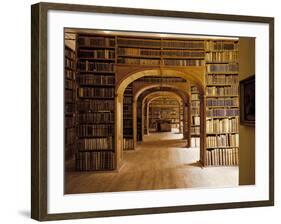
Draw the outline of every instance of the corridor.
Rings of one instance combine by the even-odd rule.
[[[187,188],[193,187],[198,188],[229,187],[238,186],[238,167],[211,167],[201,168],[198,163],[199,157],[199,148],[185,148],[185,142],[182,138],[182,135],[175,132],[165,132],[161,133],[152,133],[144,137],[144,141],[138,145],[136,151],[126,151],[123,155],[123,163],[119,172],[115,171],[109,172],[78,172],[70,171],[66,172],[66,185],[65,194],[79,193],[100,192],[110,192],[127,191],[164,189]]]

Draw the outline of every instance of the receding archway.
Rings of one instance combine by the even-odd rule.
[[[176,83],[162,84],[159,83],[155,84],[148,84],[144,85],[136,91],[133,97],[133,130],[134,146],[136,145],[137,141],[137,104],[139,96],[149,90],[156,91],[164,90],[175,93],[175,94],[183,100],[184,104],[184,123],[189,122],[190,122],[190,117],[187,117],[187,114],[190,114],[190,105],[189,107],[190,101],[190,93],[189,89],[190,87],[188,83]],[[187,128],[184,124],[184,137],[188,139],[187,146],[191,145],[190,144],[190,140],[188,136],[186,130]],[[142,130],[142,136],[143,134],[143,128]],[[144,105],[143,103],[142,101],[142,105]]]
[[[169,101],[174,102],[173,105],[173,110],[175,110],[175,107],[178,112],[178,114],[177,118],[172,118],[177,120],[177,122],[175,123],[173,122],[170,124],[172,132],[174,124],[178,130],[178,134],[182,134],[182,115],[183,109],[182,111],[183,104],[183,100],[177,95],[171,92],[166,92],[168,93],[164,94],[160,92],[155,92],[160,94],[151,95],[151,96],[147,98],[147,110],[149,113],[147,113],[146,122],[144,122],[143,125],[146,123],[147,125],[148,134],[150,134],[150,126],[153,125],[153,123],[150,123],[154,120],[150,116],[150,110],[153,110],[155,105],[155,103],[168,100]],[[155,123],[154,124],[155,131],[158,130],[160,130],[160,126],[158,124],[156,129]],[[167,106],[168,106],[168,108],[172,107],[168,105],[164,105]],[[161,114],[162,112],[161,110],[160,117],[161,118],[162,118]],[[152,115],[153,117],[153,113],[152,111]]]
[[[144,109],[147,102],[146,102],[150,97],[154,97],[158,95],[158,94],[160,95],[168,92],[169,94],[173,93],[177,98],[182,100],[184,107],[184,122],[185,124],[186,120],[190,122],[189,116],[188,118],[187,116],[188,112],[186,109],[186,107],[190,108],[189,105],[189,98],[187,95],[183,94],[180,94],[183,92],[178,92],[178,90],[174,88],[164,89],[166,90],[151,88],[149,92],[144,92],[144,94],[141,100],[142,112],[143,115],[145,113]],[[186,136],[183,137],[187,139],[187,146],[189,145],[190,139]],[[142,129],[142,135],[143,135],[148,133],[144,133],[144,129]],[[185,127],[183,132],[185,133],[186,131],[186,127]],[[144,119],[142,115],[142,123],[144,123],[143,119]],[[146,91],[148,91],[147,89]],[[152,93],[151,91],[152,89]]]
[[[203,137],[206,131],[205,128],[205,98],[204,79],[205,71],[204,67],[196,67],[172,68],[168,67],[162,68],[157,67],[149,69],[137,68],[138,69],[125,70],[119,69],[121,68],[117,66],[116,70],[117,78],[115,93],[115,143],[116,161],[117,169],[120,167],[123,155],[123,146],[122,148],[123,140],[123,132],[122,134],[123,126],[123,95],[125,90],[128,85],[139,78],[148,76],[169,77],[179,77],[184,79],[193,83],[197,86],[200,93],[200,123],[201,121],[200,132]],[[200,161],[204,164],[205,159],[205,155],[204,151],[205,147],[205,142],[201,137],[200,152]]]

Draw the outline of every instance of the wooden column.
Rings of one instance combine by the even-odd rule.
[[[187,136],[187,147],[191,147],[191,104],[190,99],[189,97],[189,101],[186,107],[187,113],[187,128],[188,126],[187,131],[188,129]]]
[[[181,106],[179,103],[179,109],[178,107],[179,111],[179,133],[183,133],[181,119]]]
[[[147,103],[146,106],[146,134],[149,135],[149,111],[150,103]]]
[[[185,101],[184,100],[182,104],[183,110],[183,139],[187,139],[188,130],[187,123],[187,109]]]
[[[116,169],[119,169],[121,165],[121,162],[123,158],[123,94],[121,95],[116,95],[115,98],[115,109],[116,107],[115,116],[115,139],[114,143],[116,162]]]
[[[134,98],[133,101],[133,149],[135,149],[137,141],[137,100],[136,102]]]
[[[203,166],[205,166],[206,162],[206,97],[204,94],[200,94],[200,161]]]

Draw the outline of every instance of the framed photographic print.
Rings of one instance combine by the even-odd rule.
[[[42,221],[51,220],[131,215],[247,207],[270,206],[274,203],[274,18],[143,9],[48,3],[32,4],[32,131],[32,218]]]

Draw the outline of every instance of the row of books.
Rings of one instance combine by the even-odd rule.
[[[77,78],[78,83],[81,85],[114,85],[115,83],[115,77],[110,75],[79,75]]]
[[[115,109],[115,103],[114,99],[108,100],[102,99],[104,100],[98,99],[94,99],[92,100],[88,100],[78,101],[77,104],[77,109],[79,112],[83,112],[100,111],[114,111]]]
[[[238,51],[226,51],[222,52],[216,52],[206,53],[206,58],[205,56],[206,61],[213,62],[233,62],[238,60]]]
[[[229,72],[238,72],[239,68],[238,64],[236,63],[233,63],[229,64],[207,64],[206,66],[207,72],[213,73],[226,72],[226,73]]]
[[[200,101],[196,100],[197,101],[191,101],[191,107],[197,108],[200,107]]]
[[[79,171],[88,171],[107,170],[111,170],[115,168],[115,156],[114,152],[110,151],[102,151],[96,152],[98,151],[93,151],[81,152],[81,151],[76,153],[76,170]]]
[[[224,149],[220,148],[220,149],[207,150],[206,153],[206,165],[209,166],[236,166],[239,164],[238,153],[238,148],[230,148]]]
[[[65,57],[65,67],[67,68],[74,69],[75,67],[75,62],[71,59]]]
[[[195,125],[200,125],[200,117],[198,116],[193,116],[191,121],[192,123],[190,124]]]
[[[215,75],[217,74],[211,74],[213,75],[208,74],[206,77],[206,80],[207,84],[211,84],[209,85],[216,84],[220,84],[224,85],[229,84],[238,84],[239,82],[238,76],[236,75],[225,75],[221,74]]]
[[[153,100],[153,106],[159,106],[164,105],[168,106],[166,105],[170,106],[169,105],[173,106],[177,106],[178,108],[179,104],[178,101],[174,99],[164,98],[160,99]]]
[[[76,140],[76,131],[75,127],[71,128],[66,128],[65,131],[65,144],[67,145],[74,144]]]
[[[215,41],[206,41],[206,50],[215,51],[233,51],[238,50],[238,43],[232,42],[234,41],[217,40]]]
[[[188,59],[190,60],[186,59],[184,60],[183,58],[182,60],[176,59],[164,59],[163,62],[164,65],[171,66],[204,66],[205,64],[204,60],[192,59]]]
[[[221,99],[213,98],[209,98],[206,100],[206,104],[208,107],[215,106],[227,106],[225,107],[229,106],[238,107],[239,103],[239,101],[237,97],[235,98],[225,98]]]
[[[123,105],[123,115],[126,116],[130,116],[128,117],[132,116],[132,105],[124,104]]]
[[[200,135],[200,126],[195,126],[197,127],[191,127],[190,131],[191,133],[191,135]]]
[[[134,142],[132,138],[123,138],[123,150],[132,150],[134,147]]]
[[[162,60],[156,59],[149,59],[131,58],[118,58],[118,63],[123,64],[127,64],[146,65],[160,65],[161,61]],[[202,60],[188,60],[168,59],[164,59],[163,62],[164,65],[171,66],[202,66],[204,65],[204,61]]]
[[[113,139],[110,135],[109,137],[99,138],[90,138],[80,139],[79,142],[79,149],[80,151],[87,150],[113,150]]]
[[[207,87],[206,90],[206,95],[209,96],[223,96],[234,95],[238,95],[238,85],[234,85],[232,86],[219,87],[217,86]]]
[[[126,64],[143,65],[160,65],[160,60],[158,59],[148,59],[132,58],[118,58],[118,63],[122,64]]]
[[[196,40],[176,40],[178,41],[172,40],[163,40],[162,43],[162,47],[165,48],[172,48],[189,49],[204,49],[204,41],[202,40],[194,41]]]
[[[155,47],[172,48],[191,49],[204,49],[204,41],[198,40],[199,41],[189,40],[170,40],[150,39],[124,38],[120,38],[120,36],[117,40],[117,44],[120,45],[132,46],[149,47]]]
[[[123,137],[126,137],[133,138],[133,134],[132,129],[131,127],[127,128],[123,127]]]
[[[73,70],[65,69],[65,76],[67,79],[71,79],[75,80],[75,72]]]
[[[77,40],[78,46],[81,47],[114,47],[115,45],[115,38],[106,37],[94,36],[96,37],[79,36]]]
[[[115,90],[114,88],[95,88],[85,87],[83,88],[78,88],[78,96],[84,98],[103,98],[114,98]]]
[[[79,113],[78,118],[78,120],[80,124],[95,123],[110,123],[114,122],[114,113],[113,113],[106,111],[104,112],[101,111],[97,112]]]
[[[194,148],[199,148],[200,146],[200,137],[192,137],[191,140],[191,147]]]
[[[69,89],[74,90],[75,86],[75,80],[65,79],[65,88]]]
[[[72,90],[66,89],[64,90],[65,92],[65,102],[73,102],[75,97],[75,92]]]
[[[80,49],[78,53],[78,57],[82,58],[86,58],[101,59],[115,59],[115,52],[114,50],[104,49],[100,49],[90,50]]]
[[[126,48],[122,47],[121,49],[119,46],[118,51],[118,55],[125,56],[147,56],[154,57],[152,56],[159,57],[160,57],[161,53],[161,51],[160,50],[150,49],[133,48]]]
[[[177,50],[163,50],[161,51],[161,55],[164,57],[181,57],[185,58],[183,57],[192,58],[204,58],[205,54],[205,52],[203,51],[192,51],[179,49]]]
[[[66,128],[70,128],[75,126],[76,125],[76,121],[75,116],[66,116],[65,119],[65,125],[64,123],[65,127]]]
[[[127,46],[132,46],[149,47],[161,47],[161,44],[160,40],[147,39],[129,38],[122,38],[118,37],[117,39],[117,43],[118,45]]]
[[[124,104],[132,104],[133,102],[133,98],[128,96],[124,96],[123,101]]]
[[[212,119],[206,120],[206,133],[223,133],[234,132],[238,132],[239,130],[239,126],[238,128],[239,122],[237,117],[233,118],[215,119]]]
[[[199,116],[200,114],[200,108],[198,107],[192,107],[191,110],[191,115],[194,116]]]
[[[199,93],[198,90],[199,89],[195,86],[191,86],[191,92],[195,94],[195,93]]]
[[[76,111],[76,103],[70,102],[66,102],[65,105],[65,113],[69,115],[71,113],[75,113]]]
[[[132,48],[123,48],[123,47],[118,49],[118,55],[125,56],[139,56],[158,57],[162,56],[163,57],[176,57],[199,58],[204,58],[205,54],[205,52],[203,51],[199,51],[181,50],[182,49],[176,50],[158,50],[152,49]]]
[[[79,61],[77,66],[79,71],[82,72],[114,72],[115,70],[115,68],[114,63],[110,63],[96,62],[92,62],[87,60],[85,61]]]
[[[192,93],[191,96],[191,100],[199,100],[200,98],[199,99],[199,94],[195,93],[197,94]]]
[[[103,137],[112,136],[114,131],[114,125],[110,124],[93,124],[89,125],[83,124],[85,125],[79,125],[77,129],[77,133],[79,137]]]
[[[65,57],[68,57],[70,59],[75,60],[75,52],[73,50],[66,47],[65,50]]]
[[[123,127],[128,128],[133,127],[133,120],[131,119],[126,119],[124,115],[123,126]]]
[[[143,77],[141,78],[140,78],[136,81],[140,82],[157,83],[165,83],[182,82],[186,82],[186,80],[182,78],[178,77]]]
[[[210,110],[206,110],[206,116],[208,117],[223,116],[239,116],[239,109],[208,109]]]
[[[208,148],[225,147],[238,147],[239,145],[239,134],[220,134],[222,135],[208,136],[206,138],[206,147]]]

